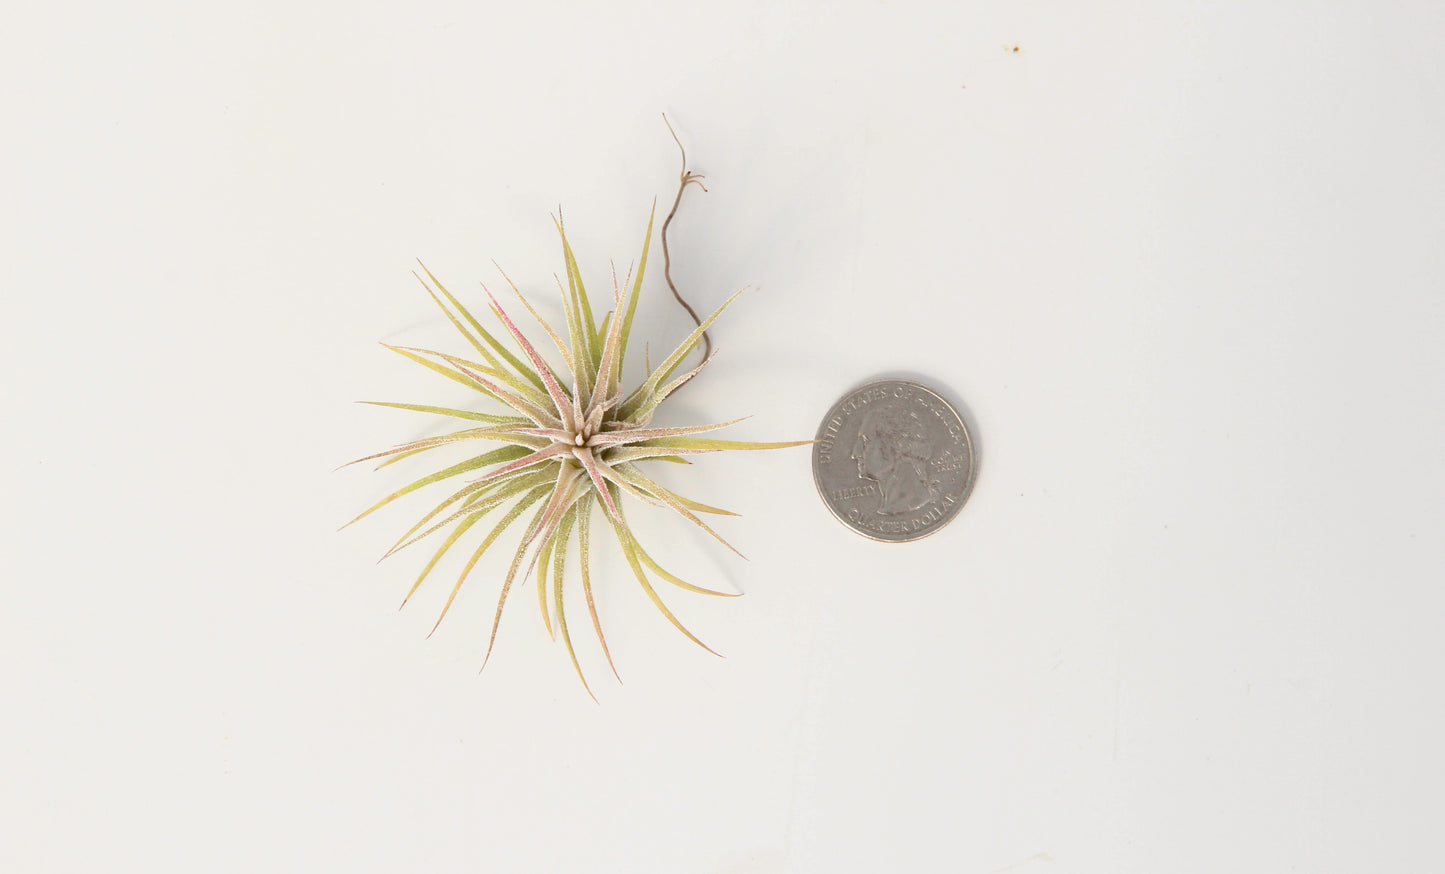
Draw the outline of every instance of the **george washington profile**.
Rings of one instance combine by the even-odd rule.
[[[914,410],[896,408],[881,408],[870,411],[863,420],[850,456],[857,464],[859,478],[873,482],[883,497],[876,512],[881,515],[895,515],[919,509],[939,497],[938,482],[930,475],[929,462],[933,454],[920,417]]]

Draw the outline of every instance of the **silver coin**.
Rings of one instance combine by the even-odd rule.
[[[844,524],[866,537],[888,543],[917,540],[942,528],[956,516],[969,496],[977,472],[973,438],[956,410],[931,389],[909,380],[888,379],[868,383],[842,397],[826,415],[817,433],[812,462],[816,485],[825,505]]]

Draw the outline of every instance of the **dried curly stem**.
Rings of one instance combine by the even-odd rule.
[[[670,275],[670,258],[667,237],[668,228],[678,209],[684,192],[689,184],[696,184],[705,191],[707,190],[700,180],[705,177],[701,174],[688,172],[685,150],[665,114],[664,121],[678,146],[682,157],[682,168],[679,187],[672,207],[665,219],[661,231],[661,242],[664,260],[664,275],[669,288],[678,302],[693,319],[696,325],[701,326],[702,322],[698,314],[683,298],[678,291]],[[708,332],[704,330],[702,337],[704,344],[703,359],[707,359],[711,352],[711,341]]]

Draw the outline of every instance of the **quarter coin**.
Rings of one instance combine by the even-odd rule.
[[[919,539],[940,529],[956,516],[970,494],[977,470],[973,438],[959,413],[932,389],[910,380],[888,379],[868,383],[842,397],[826,415],[818,431],[812,459],[815,482],[825,505],[841,522],[865,537],[884,542],[904,542]]]

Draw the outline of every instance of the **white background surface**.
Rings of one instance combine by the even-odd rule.
[[[1440,635],[1445,428],[1443,16],[1435,3],[736,3],[704,9],[676,3],[142,3],[17,7],[0,35],[3,325],[0,673],[0,869],[7,871],[1027,872],[1418,871],[1431,867],[1444,770]],[[732,602],[664,592],[684,620],[729,658],[714,659],[669,628],[618,564],[601,573],[599,607],[625,686],[609,681],[594,640],[577,635],[602,705],[587,698],[521,589],[486,674],[477,675],[496,591],[494,566],[468,586],[435,638],[425,640],[448,585],[443,574],[397,614],[421,556],[372,561],[430,503],[422,499],[336,534],[336,526],[410,476],[335,465],[425,432],[426,422],[351,400],[459,401],[448,386],[375,342],[459,343],[408,274],[416,257],[473,302],[498,261],[541,301],[560,267],[549,215],[560,203],[593,284],[635,258],[652,198],[670,198],[679,167],[659,113],[667,110],[713,190],[686,200],[673,237],[678,282],[706,310],[740,286],[757,284],[716,327],[719,362],[676,401],[675,422],[754,415],[729,437],[810,438],[827,406],[859,381],[911,373],[962,399],[977,430],[984,465],[972,500],[950,528],[913,546],[881,546],[848,533],[819,504],[804,450],[706,460],[676,476],[698,498],[742,512],[722,529],[751,560],[739,561],[657,515],[638,522],[684,577],[747,592]],[[637,331],[657,350],[681,339],[685,323],[654,272]]]

